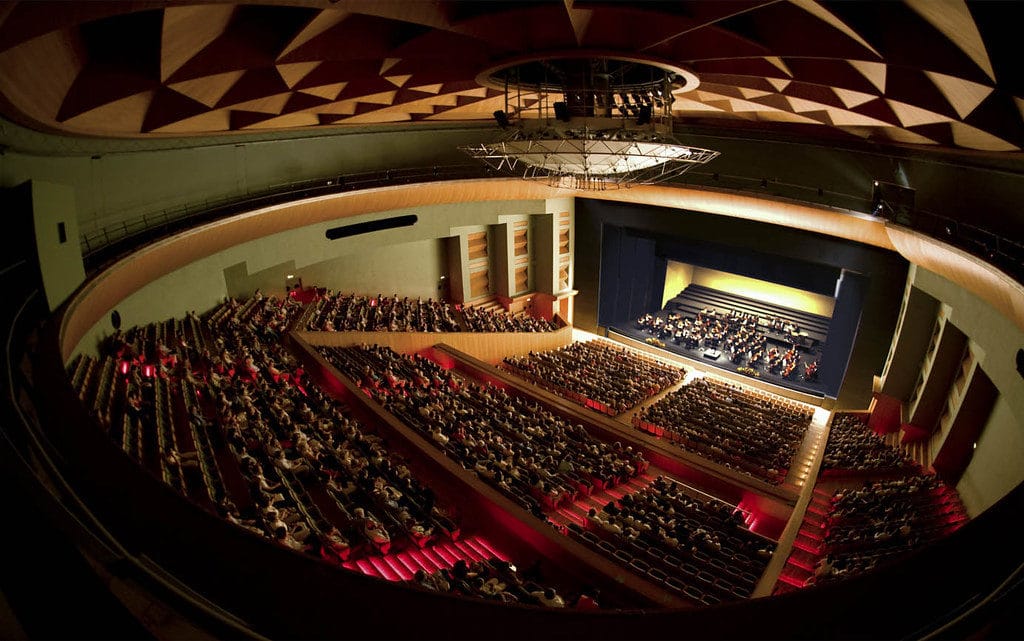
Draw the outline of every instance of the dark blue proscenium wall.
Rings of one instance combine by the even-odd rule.
[[[634,229],[605,225],[602,240],[602,264],[599,299],[599,321],[605,327],[626,324],[645,313],[660,310],[668,259],[758,279],[836,297],[833,319],[820,361],[820,378],[826,395],[835,396],[840,388],[858,327],[867,277],[832,266],[813,263],[789,256],[773,255],[762,251],[746,250],[715,243],[647,235]]]
[[[846,269],[833,317],[829,353],[822,356],[822,375],[844,408],[866,407],[870,401],[872,376],[881,372],[896,324],[908,266],[905,260],[894,253],[869,246],[774,225],[688,211],[584,199],[576,199],[576,276],[575,325],[593,332],[660,307],[667,259],[771,281],[830,296],[835,295],[837,278]],[[825,359],[841,365],[825,369]]]
[[[831,395],[835,395],[842,383],[862,315],[862,309],[869,281],[865,275],[843,270],[836,293],[835,303],[827,341],[824,346],[820,360],[820,379],[824,387]]]
[[[602,266],[601,273],[600,318],[609,320],[608,324],[642,315],[660,302],[661,289],[654,291],[659,282],[662,289],[664,285],[664,260],[660,261],[662,269],[660,277],[656,276],[659,262],[655,254],[656,244],[654,240],[640,237],[623,228],[608,226],[602,240]]]
[[[782,255],[733,247],[719,243],[654,235],[633,229],[605,224],[602,235],[601,270],[598,318],[600,326],[608,326],[628,321],[648,312],[660,309],[668,260],[736,274],[830,296],[835,294],[840,268]]]
[[[751,249],[738,249],[732,246],[703,240],[659,237],[656,250],[659,255],[675,261],[779,284],[832,297],[841,270],[834,266],[805,260],[786,255]]]

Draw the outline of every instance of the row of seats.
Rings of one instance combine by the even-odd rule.
[[[716,462],[775,484],[783,482],[793,456],[797,451],[813,415],[812,410],[760,393],[705,377],[696,380],[669,394],[634,417],[633,423],[639,429],[667,439],[685,449]]]
[[[828,439],[822,458],[822,476],[826,477],[852,473],[873,473],[889,471],[908,471],[917,467],[915,462],[902,452],[887,445],[882,437],[872,431],[866,424],[866,417],[857,414],[836,412],[833,416]]]
[[[818,582],[864,572],[947,535],[966,522],[967,517],[956,491],[944,485],[936,476],[917,474],[890,480],[866,483],[863,488],[839,490],[832,497],[829,508],[821,525],[823,541],[820,551],[824,555],[816,565],[813,581]]]
[[[567,346],[544,352],[531,352],[527,355],[506,357],[501,364],[503,368],[526,380],[585,406],[610,415],[617,415],[630,409],[681,380],[685,374],[684,368],[671,366],[601,339],[584,342],[575,342]]]
[[[458,561],[449,569],[443,567],[430,575],[420,569],[410,582],[429,590],[480,598],[507,603],[521,603],[560,608],[568,605],[553,587],[543,587],[535,580],[522,577],[515,565],[493,557],[484,561],[467,562],[463,560]],[[574,607],[581,608],[590,603],[595,610],[599,607],[592,595],[584,598],[582,594],[574,602]]]
[[[590,513],[585,528],[573,523],[568,526],[569,535],[685,598],[706,605],[749,597],[775,549],[775,543],[745,528],[742,512],[730,505],[713,499],[700,499],[685,491],[680,483],[660,477],[649,486]]]
[[[580,425],[573,425],[538,405],[490,386],[463,381],[427,358],[403,356],[385,347],[361,346],[342,348],[320,348],[321,353],[334,365],[403,422],[417,430],[449,456],[539,516],[544,508],[553,509],[572,502],[581,494],[616,486],[643,472],[648,464],[639,453],[618,444],[611,445],[595,439]]]
[[[415,478],[404,460],[389,452],[383,439],[367,433],[345,413],[344,407],[302,379],[301,368],[282,345],[282,338],[303,311],[299,303],[258,294],[245,301],[230,299],[202,318],[193,315],[116,334],[105,344],[103,358],[79,357],[68,372],[85,405],[94,409],[97,418],[116,417],[110,433],[134,459],[183,494],[235,524],[290,548],[341,565],[364,554],[384,554],[395,545],[427,546],[439,535],[454,540],[460,536],[458,525],[425,485]]]
[[[545,332],[557,329],[556,323],[524,315],[516,315],[451,304],[441,301],[401,298],[396,294],[388,298],[380,294],[375,297],[327,292],[313,302],[305,317],[304,326],[308,331],[380,331],[403,332]]]

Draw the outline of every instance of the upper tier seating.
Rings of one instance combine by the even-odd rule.
[[[558,328],[556,323],[523,315],[513,315],[429,300],[381,296],[369,297],[352,294],[347,295],[328,291],[313,302],[305,317],[305,328],[311,331],[472,332],[548,332]]]

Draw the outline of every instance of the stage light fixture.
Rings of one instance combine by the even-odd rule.
[[[489,73],[492,86],[504,88],[506,105],[518,118],[500,142],[464,146],[459,149],[497,171],[527,179],[544,179],[554,186],[576,189],[599,190],[662,182],[719,156],[718,152],[680,144],[673,136],[670,99],[673,90],[692,90],[700,83],[694,75],[680,68],[608,58],[566,58],[517,62]],[[495,118],[501,124],[499,112],[495,112]]]

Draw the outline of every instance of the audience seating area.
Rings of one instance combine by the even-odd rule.
[[[441,301],[401,298],[397,295],[386,297],[379,294],[375,297],[335,293],[326,291],[313,302],[304,317],[303,326],[310,331],[371,331],[414,332],[548,332],[558,328],[556,323],[522,314],[517,315],[446,303]]]
[[[488,559],[469,562],[461,559],[449,568],[442,568],[430,574],[422,570],[417,571],[412,582],[428,590],[482,598],[507,603],[525,603],[557,608],[572,607],[579,609],[596,609],[600,607],[596,599],[597,591],[591,588],[584,588],[568,600],[562,597],[555,588],[542,586],[538,568],[534,567],[521,572],[514,564],[494,557]]]
[[[670,441],[685,449],[715,462],[774,484],[782,484],[792,457],[797,451],[813,416],[812,410],[802,405],[752,389],[743,388],[704,376],[667,395],[632,419],[634,426],[641,430]]]
[[[345,406],[310,383],[283,341],[291,327],[320,322],[298,301],[257,294],[244,301],[229,299],[201,318],[195,314],[113,334],[97,357],[79,356],[69,368],[69,377],[87,411],[127,455],[184,496],[246,531],[340,567],[453,594],[555,607],[598,608],[595,590],[568,589],[564,599],[535,566],[524,573],[485,543],[465,545],[456,509],[412,473],[410,462],[389,449],[385,440],[350,416]],[[565,534],[694,604],[708,605],[750,597],[777,544],[748,530],[742,510],[661,475],[652,481],[645,458],[629,446],[603,442],[532,401],[463,379],[423,356],[407,356],[378,346],[318,347],[325,358],[386,409],[459,464]],[[933,476],[910,475],[826,494],[817,488],[781,579],[787,589],[863,572],[953,531],[967,519],[955,492]],[[776,484],[781,482],[813,416],[808,407],[704,376],[677,390],[634,417],[634,426],[712,461]],[[599,340],[504,361],[506,369],[602,412],[619,413],[679,381],[684,372]],[[836,414],[824,456],[825,473],[902,474],[919,468],[872,433],[856,413]],[[401,318],[398,328],[445,325],[444,308],[435,303],[337,297],[331,310],[359,309],[357,326],[372,330],[379,321],[365,309],[391,308],[383,318]]]
[[[948,536],[968,520],[955,489],[944,484],[937,476],[928,474],[910,474],[899,478],[880,481],[868,481],[857,487],[840,488],[830,493],[816,488],[792,553],[780,578],[786,586],[781,591],[863,573],[907,554],[929,543]]]
[[[482,556],[432,555],[434,543],[458,544],[461,535],[455,511],[412,474],[404,458],[389,451],[385,442],[347,415],[345,407],[303,379],[302,369],[282,344],[282,339],[303,308],[295,301],[257,295],[245,302],[230,299],[202,319],[190,313],[184,320],[172,320],[115,334],[104,344],[102,358],[79,357],[70,368],[70,377],[86,408],[131,458],[185,496],[237,526],[293,550],[348,569],[363,570],[362,560],[393,554],[417,554],[423,565],[438,571],[486,559]],[[477,585],[478,571],[450,588],[462,594],[497,599],[495,582]],[[548,587],[523,582],[529,590],[511,589],[517,601],[556,605],[559,599],[545,599]],[[414,581],[414,573],[386,577]]]
[[[576,342],[558,349],[516,357],[506,357],[502,364],[503,368],[526,380],[591,409],[613,416],[629,410],[659,392],[682,380],[686,371],[608,341],[593,340],[586,342]]]
[[[748,598],[762,575],[775,549],[775,542],[752,532],[745,526],[743,513],[736,507],[700,494],[673,480],[659,476],[646,487],[605,505],[601,509],[591,508],[584,524],[570,523],[567,530],[570,536],[695,604],[713,605],[720,602]]]
[[[867,426],[866,415],[836,412],[833,416],[829,436],[823,456],[821,476],[825,478],[855,474],[874,474],[888,472],[905,472],[917,469],[918,465],[901,451],[887,445],[882,437],[875,433]]]
[[[579,494],[616,486],[643,472],[649,466],[640,453],[616,443],[611,445],[595,439],[580,425],[572,425],[538,405],[498,389],[461,380],[426,357],[401,355],[385,347],[364,346],[341,348],[319,348],[323,356],[402,421],[419,432],[451,458],[543,519],[545,509],[552,510],[572,502]]]

